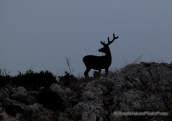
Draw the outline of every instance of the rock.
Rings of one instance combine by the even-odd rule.
[[[40,91],[46,89],[44,87],[40,87]]]
[[[17,87],[15,90],[13,87],[12,92],[13,90],[13,94],[11,94],[11,98],[17,100],[21,102],[25,102],[28,95],[27,90],[23,87]]]
[[[65,95],[64,91],[61,87],[60,85],[54,83],[50,86],[50,90],[52,90],[52,91],[57,93],[61,96],[64,97]]]
[[[0,89],[0,101],[4,101],[10,97],[10,90],[9,92],[8,88],[2,87]]]
[[[68,96],[72,95],[72,92],[70,88],[66,88],[64,91],[64,93]]]
[[[73,115],[73,119],[77,119],[79,116],[81,120],[96,121],[96,116],[105,120],[109,120],[108,117],[115,121],[118,120],[120,121],[122,119],[129,120],[127,116],[114,116],[113,113],[115,111],[124,111],[124,112],[141,110],[150,111],[157,111],[166,112],[168,111],[167,107],[169,107],[172,100],[172,85],[171,87],[172,82],[171,77],[172,79],[172,69],[171,65],[165,64],[160,64],[154,63],[146,64],[143,63],[139,64],[131,64],[122,69],[112,76],[112,78],[108,78],[100,77],[100,79],[96,81],[89,82],[85,87],[82,94],[83,102],[79,102],[78,104],[74,106],[72,114]],[[157,119],[157,117],[154,118]]]
[[[7,113],[3,112],[2,111],[3,120],[1,121],[19,121],[13,117],[8,115]]]
[[[44,107],[40,104],[36,103],[35,104],[28,106],[27,110],[29,110],[27,111],[32,113],[31,117],[32,115],[32,120],[43,121],[51,121],[53,116],[53,112],[52,111],[45,108],[42,108]]]
[[[61,113],[59,116],[58,121],[72,121],[74,120],[69,120],[68,118],[68,114],[66,113]]]
[[[31,93],[27,91],[24,87],[18,87],[16,88],[12,88],[11,91],[12,95],[11,93],[11,99],[16,100],[20,102],[22,102],[28,104],[33,104],[35,102],[35,98],[31,95],[32,93],[31,91]]]
[[[94,70],[93,76],[94,78],[98,78],[100,76],[99,72],[95,71]]]
[[[101,86],[97,84],[98,86],[95,85],[95,82],[97,81],[91,81],[93,82],[89,82],[86,87],[85,87],[82,95],[83,101],[84,102],[79,102],[78,104],[74,106],[73,111],[71,115],[72,115],[74,120],[77,120],[77,117],[82,117],[80,118],[84,121],[96,121],[97,117],[101,118],[102,116],[107,114],[107,113],[103,108],[103,92]]]
[[[32,110],[34,112],[32,113],[36,113],[40,111],[42,111],[40,110],[44,107],[40,104],[38,103],[34,103],[36,104],[30,105],[28,106],[29,110]]]
[[[72,93],[71,89],[67,87],[68,88],[63,89],[60,85],[54,83],[50,86],[50,90],[59,94],[62,98],[66,98],[72,95]]]

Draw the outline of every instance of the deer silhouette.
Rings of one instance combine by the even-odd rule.
[[[88,55],[83,57],[83,61],[86,67],[86,71],[84,72],[85,78],[89,78],[88,72],[92,69],[97,70],[99,70],[99,76],[101,72],[101,69],[105,69],[106,73],[107,76],[108,74],[108,69],[111,64],[112,59],[111,54],[109,47],[109,46],[114,40],[118,38],[118,35],[116,38],[115,35],[113,32],[113,39],[110,41],[108,36],[108,42],[106,45],[105,42],[100,41],[100,42],[104,47],[98,50],[100,52],[105,53],[105,55],[104,56],[100,56]]]

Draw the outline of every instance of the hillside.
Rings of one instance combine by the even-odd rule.
[[[159,120],[168,121],[172,121],[172,63],[169,64],[165,63],[156,63],[154,62],[150,63],[142,62],[139,64],[130,64],[119,70],[110,74],[106,77],[102,76],[99,78],[92,78],[89,80],[82,78],[77,78],[70,74],[66,72],[64,76],[59,77],[59,82],[57,82],[56,77],[49,72],[48,71],[44,72],[36,73],[30,70],[23,74],[19,72],[19,75],[12,77],[8,75],[0,75],[0,121],[70,121],[135,121],[139,120],[140,121],[161,121]],[[120,111],[120,113],[133,112],[138,113],[147,111],[147,115],[137,116],[130,115],[130,116],[115,114]]]

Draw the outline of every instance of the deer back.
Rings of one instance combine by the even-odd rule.
[[[88,55],[84,57],[83,60],[83,61],[86,66],[86,67],[91,68],[97,70],[105,68],[107,65],[108,67],[107,62],[106,56],[98,56]]]

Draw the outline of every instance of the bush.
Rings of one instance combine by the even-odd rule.
[[[59,80],[59,82],[63,84],[64,85],[70,85],[68,84],[77,80],[75,76],[71,74],[69,74],[69,73],[65,71],[65,75],[63,76],[58,76]]]
[[[62,99],[59,94],[56,93],[46,89],[43,89],[37,97],[38,102],[42,104],[44,106],[50,109],[55,110],[60,109],[62,105],[63,100]]]
[[[6,86],[9,82],[10,84],[11,78],[9,75],[9,72],[6,72],[6,69],[2,69],[4,70],[0,69],[0,87],[3,87]]]
[[[22,113],[23,111],[21,107],[17,105],[3,105],[4,110],[5,108],[6,113],[12,116],[16,116],[17,113]]]
[[[2,114],[0,114],[0,121],[4,121],[2,120],[4,119]]]
[[[11,78],[9,75],[5,76],[0,75],[0,87],[5,87],[9,82],[10,84]]]
[[[26,71],[25,75],[24,73],[23,75],[20,71],[18,75],[13,78],[13,83],[18,86],[22,86],[26,88],[30,88],[35,90],[39,90],[40,87],[50,88],[48,87],[52,85],[51,84],[56,82],[56,78],[51,72],[47,71],[43,72],[45,71],[40,71],[40,73],[35,73],[32,70]]]

